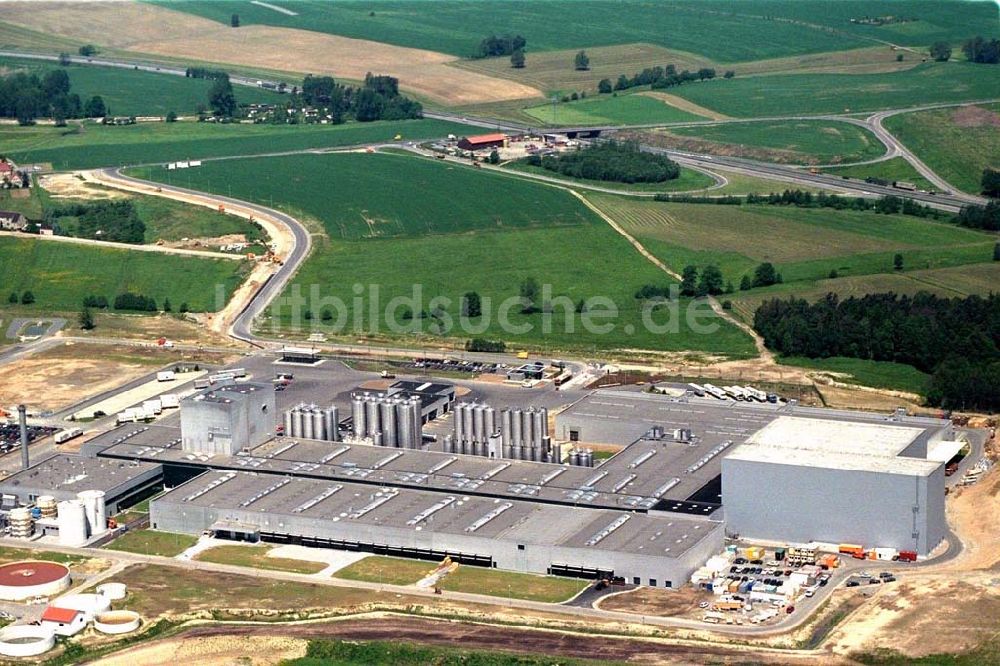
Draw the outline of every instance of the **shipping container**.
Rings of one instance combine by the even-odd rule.
[[[179,397],[175,394],[162,394],[159,398],[162,408],[179,408]]]
[[[175,373],[172,371],[159,371],[156,376],[158,382],[164,382],[171,381],[175,380]]]
[[[891,548],[875,548],[874,551],[877,560],[891,561],[896,559],[898,555],[897,549]]]
[[[859,553],[863,553],[865,549],[862,545],[852,544],[840,544],[839,547],[838,552],[842,554],[846,554],[854,556]]]
[[[764,549],[760,547],[750,547],[746,549],[746,555],[747,559],[751,560],[755,560],[762,559],[764,555]]]
[[[900,550],[898,554],[898,560],[908,562],[915,562],[917,559],[917,554],[915,551],[905,550]]]
[[[774,559],[779,562],[784,560],[786,556],[786,548],[776,548],[774,555]]]

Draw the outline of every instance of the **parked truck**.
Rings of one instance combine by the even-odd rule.
[[[83,430],[78,427],[65,429],[55,434],[54,439],[55,444],[61,444],[83,434]]]
[[[158,382],[163,382],[174,381],[176,378],[174,371],[161,371],[157,373],[156,378]]]

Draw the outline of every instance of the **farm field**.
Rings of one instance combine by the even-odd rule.
[[[1000,280],[1000,265],[996,262],[896,273],[860,275],[781,285],[733,294],[734,313],[746,321],[752,321],[754,311],[764,300],[793,296],[811,301],[825,297],[829,293],[834,293],[843,298],[871,293],[892,292],[903,295],[910,295],[923,291],[946,297],[959,297],[975,294],[984,295],[996,290],[996,286]]]
[[[84,65],[74,65],[64,69],[70,77],[71,92],[79,95],[85,101],[95,95],[101,96],[107,106],[109,115],[130,116],[162,116],[171,110],[181,115],[194,113],[200,105],[208,107],[208,93],[211,85],[211,81],[130,69]],[[275,92],[244,86],[234,86],[234,93],[239,103],[274,103],[282,100],[283,96]],[[59,68],[56,63],[25,59],[0,58],[0,67],[12,70],[36,72],[41,76],[45,71]]]
[[[0,126],[0,144],[11,158],[20,163],[51,163],[54,169],[80,169],[232,156],[268,154],[273,152],[342,147],[392,141],[398,133],[406,141],[441,137],[453,133],[457,135],[476,134],[482,129],[444,121],[423,119],[419,120],[357,123],[330,126],[318,125],[220,125],[194,122],[150,123],[116,127],[88,123],[71,128]]]
[[[992,257],[993,236],[948,224],[899,215],[889,216],[869,212],[766,206],[731,206],[653,202],[601,194],[587,194],[588,198],[642,242],[653,253],[678,272],[687,264],[703,266],[714,262],[735,285],[759,263],[769,261],[781,272],[786,283],[825,279],[835,269],[841,276],[892,272],[894,253],[904,254],[905,267],[912,270],[988,262]]]
[[[881,156],[885,151],[884,145],[868,130],[849,123],[817,120],[789,120],[674,127],[661,131],[667,135],[693,139],[700,152],[708,152],[713,154],[740,155],[791,163],[832,163],[860,161]]]
[[[849,384],[855,384],[877,388],[902,391],[922,395],[926,393],[930,376],[909,365],[899,363],[844,357],[834,357],[822,359],[816,359],[800,357],[778,357],[781,364],[815,370],[829,375],[838,382]]]
[[[920,189],[931,190],[936,188],[925,178],[908,162],[903,157],[896,157],[888,160],[862,165],[835,167],[828,167],[821,170],[831,174],[860,179],[864,179],[870,177],[883,179],[889,181],[904,181],[912,183]]]
[[[685,325],[661,335],[641,325],[641,305],[633,295],[644,284],[664,284],[670,280],[566,190],[493,173],[400,154],[349,154],[276,158],[269,162],[272,178],[260,180],[257,160],[232,161],[192,171],[193,186],[203,189],[223,187],[221,178],[212,177],[212,167],[226,170],[234,197],[273,201],[275,205],[321,221],[330,238],[315,241],[315,250],[285,293],[309,295],[317,315],[331,305],[321,297],[351,303],[355,283],[377,291],[381,307],[395,297],[419,294],[418,303],[403,303],[395,311],[403,330],[390,330],[381,322],[362,321],[365,312],[345,312],[343,321],[312,319],[308,327],[330,334],[347,330],[430,341],[445,335],[465,337],[482,336],[559,348],[682,350],[691,349],[738,355],[753,353],[749,338],[728,326],[711,335],[697,335]],[[521,283],[529,277],[549,286],[555,310],[553,315],[525,314],[513,307],[509,320],[521,329],[503,330],[496,313],[503,300],[518,296]],[[610,333],[584,331],[582,314],[571,312],[580,300],[598,296],[611,298],[620,312]],[[468,332],[457,323],[460,297],[468,290],[476,290],[484,299],[484,315]],[[402,319],[403,308],[431,313],[437,304],[455,326],[437,326],[432,318]],[[283,333],[293,332],[291,311],[280,302],[271,310],[271,324]],[[137,174],[165,180],[165,169],[140,169]],[[438,295],[448,300],[436,304],[429,301]]]
[[[690,168],[682,167],[678,178],[660,183],[620,183],[616,182],[574,178],[536,166],[531,165],[521,160],[505,163],[505,168],[515,171],[562,179],[570,186],[576,185],[615,189],[633,192],[682,192],[700,190],[710,187],[715,183],[714,179],[704,173]]]
[[[441,583],[442,590],[513,598],[555,603],[567,600],[582,590],[589,583],[581,580],[549,576],[535,575],[470,566],[461,566]],[[382,556],[371,556],[351,564],[337,572],[336,577],[354,580],[399,585],[414,584],[433,570],[437,563]]]
[[[294,573],[311,574],[318,572],[327,567],[325,563],[267,556],[268,547],[237,545],[221,545],[206,550],[196,555],[193,559],[200,561],[271,570],[286,571]]]
[[[690,120],[703,120],[704,118],[672,106],[661,100],[645,95],[633,94],[621,95],[616,96],[604,95],[567,103],[545,104],[526,108],[524,112],[546,125],[559,126],[622,125],[683,122]]]
[[[980,180],[985,167],[1000,169],[1000,104],[977,106],[931,110],[898,115],[887,118],[884,124],[896,137],[941,177],[963,191],[976,194],[980,193]]]
[[[103,295],[111,302],[117,294],[129,291],[153,297],[160,306],[167,297],[176,306],[186,302],[192,312],[216,311],[215,292],[217,284],[222,286],[227,299],[242,280],[246,269],[244,261],[202,258],[93,246],[27,237],[2,236],[0,240],[0,284],[4,285],[5,294],[15,291],[31,290],[37,299],[32,308],[40,312],[60,311],[75,312],[80,309],[83,298],[89,295]]]
[[[708,55],[727,62],[869,46],[863,37],[877,37],[903,43],[927,44],[937,39],[959,39],[973,33],[985,21],[996,20],[986,4],[898,2],[898,13],[919,16],[921,21],[877,28],[849,24],[849,18],[870,15],[872,5],[857,0],[819,6],[784,0],[772,0],[747,6],[718,2],[689,1],[650,4],[637,2],[591,2],[582,7],[568,0],[541,2],[468,2],[453,0],[438,3],[431,13],[422,2],[411,0],[380,2],[374,11],[365,3],[281,2],[281,6],[297,13],[292,16],[242,2],[201,0],[182,4],[178,8],[228,24],[231,13],[240,13],[242,25],[257,24],[295,27],[444,52],[461,57],[470,56],[479,41],[490,32],[524,34],[531,52],[645,42]]]
[[[717,79],[693,85],[684,85],[671,89],[672,93],[705,107],[735,117],[776,116],[794,114],[857,112],[909,107],[924,104],[995,98],[1000,87],[1000,68],[960,62],[922,64],[909,70],[878,74],[778,74],[766,76],[740,77],[728,80]]]

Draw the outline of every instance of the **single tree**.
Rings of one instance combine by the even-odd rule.
[[[95,328],[95,322],[90,308],[85,306],[82,309],[79,315],[79,323],[81,328],[88,331]]]
[[[741,279],[739,289],[742,291],[746,291],[752,288],[751,278],[748,275],[744,274]]]
[[[735,289],[732,281],[728,280],[726,284],[725,291],[725,293],[730,294],[734,293]]]
[[[831,270],[828,275],[829,280],[830,279],[835,279],[839,277],[839,272],[835,269],[831,269]]]
[[[234,13],[231,17],[230,23],[232,28],[236,28],[240,27],[240,19],[239,15]]]
[[[902,53],[898,53],[896,56],[896,61],[899,62],[903,62],[904,60],[904,56]]]
[[[87,45],[80,46],[78,50],[79,55],[86,57],[90,57],[98,53],[98,49],[94,45],[90,44],[85,44]]]
[[[585,71],[590,69],[589,58],[585,52],[586,51],[580,50],[576,55],[574,61],[575,69],[578,71]]]
[[[893,264],[894,270],[901,271],[904,267],[904,259],[902,254],[896,253],[893,259]]]
[[[577,303],[575,309],[575,313],[581,314],[587,311],[586,301],[582,297]],[[1000,243],[998,243],[998,250],[1000,250]]]
[[[328,308],[324,308],[321,312],[321,320],[324,322],[328,322],[333,319],[333,315],[332,311]]]
[[[8,299],[8,303],[12,304],[16,304],[19,302],[19,298],[17,293],[13,292],[9,295]]]
[[[684,266],[682,273],[682,280],[680,286],[680,294],[683,296],[694,296],[697,292],[697,285],[698,271],[696,267],[692,265]]]
[[[163,311],[166,312],[171,312],[172,310],[172,305],[169,299],[170,298],[165,298],[163,304]]]
[[[532,277],[528,277],[521,283],[519,291],[520,297],[525,301],[520,311],[524,314],[530,314],[538,311],[537,302],[539,290],[539,286],[536,280]]]
[[[623,74],[618,76],[618,78],[615,84],[614,89],[619,91],[628,89],[631,84],[627,76]]]
[[[171,110],[166,115],[164,120],[168,123],[172,123],[177,121],[178,116],[176,112]]]
[[[235,114],[237,105],[236,99],[230,82],[228,77],[215,79],[209,92],[209,105],[212,109],[214,116],[227,118],[231,117]]]
[[[716,265],[707,265],[702,272],[698,288],[699,295],[717,295],[722,293],[724,289],[724,285],[722,273]]]
[[[730,79],[734,77],[736,73],[732,70],[727,70],[724,74],[724,78],[726,79]]]
[[[304,312],[303,316],[306,321],[311,321],[313,318],[313,314],[311,310],[307,308]]]
[[[770,262],[763,262],[755,270],[752,282],[752,287],[763,287],[770,286],[778,282],[777,275],[775,268]]]
[[[497,150],[493,149],[488,157],[488,163],[492,165],[499,164],[500,160],[500,156]]]
[[[89,118],[103,117],[107,115],[107,109],[102,97],[95,95],[88,100],[84,106],[84,115]]]
[[[480,317],[482,313],[481,308],[481,296],[475,291],[465,292],[462,298],[461,305],[461,313],[463,317],[471,318]]]
[[[986,166],[983,172],[981,182],[982,193],[987,196],[992,197],[1000,197],[1000,171]]]
[[[936,41],[930,48],[929,52],[931,57],[938,62],[944,62],[950,59],[952,52],[950,45],[946,42],[942,41]]]
[[[35,303],[35,297],[30,290],[26,290],[21,297],[21,305],[29,305]]]
[[[613,90],[613,86],[609,78],[604,78],[599,82],[598,87],[598,92],[602,94],[610,94]]]
[[[513,52],[510,57],[511,66],[514,68],[520,69],[525,67],[525,55],[523,49],[518,49]]]
[[[182,302],[179,308],[179,312],[183,314],[189,312],[189,308],[187,303],[186,302]]]

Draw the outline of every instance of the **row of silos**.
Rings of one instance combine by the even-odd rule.
[[[98,490],[89,490],[78,493],[77,499],[59,502],[57,506],[57,518],[59,530],[59,545],[78,546],[85,544],[90,537],[99,536],[107,532],[107,522],[105,498],[105,492]]]
[[[590,467],[594,467],[594,458],[593,451],[589,449],[574,448],[570,450],[567,459],[570,465],[575,466]]]
[[[306,404],[302,403],[283,413],[284,432],[285,436],[326,441],[339,441],[338,425],[339,421],[338,410],[336,406],[321,408],[314,404]]]
[[[483,403],[458,403],[454,409],[454,433],[446,437],[443,444],[445,452],[509,459],[545,462],[561,462],[561,453],[559,445],[553,446],[548,435],[548,413],[546,408],[531,408],[524,410],[517,408],[503,410],[498,417],[495,408]]]
[[[365,392],[352,394],[352,434],[356,440],[370,440],[374,445],[398,448],[416,449],[421,447],[423,438],[422,401],[418,395],[407,396]]]

